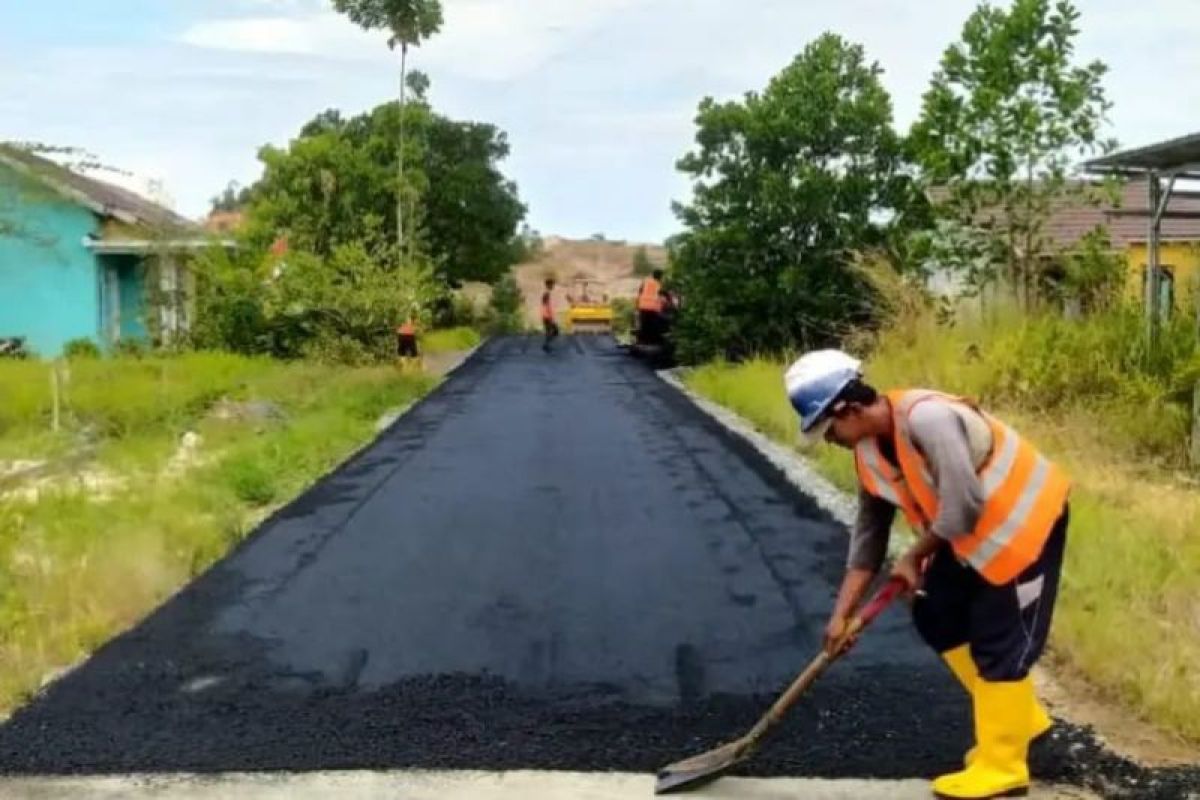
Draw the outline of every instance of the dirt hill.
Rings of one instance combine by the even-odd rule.
[[[666,249],[658,245],[596,240],[579,241],[548,236],[543,242],[542,252],[535,260],[518,265],[514,271],[519,286],[524,296],[527,319],[535,326],[540,321],[539,305],[545,279],[552,276],[559,282],[554,304],[560,309],[566,306],[566,295],[579,296],[583,289],[576,281],[587,280],[592,282],[588,289],[590,295],[598,297],[606,295],[610,298],[635,298],[642,279],[633,273],[633,257],[638,248],[644,246],[651,261],[656,266],[665,265],[667,258]]]

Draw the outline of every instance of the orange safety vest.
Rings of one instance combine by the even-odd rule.
[[[411,320],[406,320],[398,329],[398,334],[401,336],[415,336],[416,332],[416,328],[415,323]]]
[[[921,402],[946,402],[960,404],[983,416],[993,436],[992,450],[978,472],[985,500],[974,531],[951,542],[956,555],[994,585],[1003,585],[1013,580],[1036,561],[1071,492],[1067,475],[1008,426],[988,415],[966,399],[924,390],[891,391],[886,395],[892,407],[895,430],[894,438],[899,471],[884,456],[875,437],[861,441],[855,449],[856,470],[864,490],[899,507],[914,530],[925,530],[939,514],[939,498],[928,466],[912,439],[909,417]]]
[[[639,311],[648,311],[661,313],[663,309],[663,301],[660,295],[661,290],[661,286],[658,281],[653,278],[647,278],[641,288],[637,306]]]

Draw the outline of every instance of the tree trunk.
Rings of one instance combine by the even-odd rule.
[[[401,44],[400,110],[398,153],[398,162],[397,205],[396,210],[398,257],[403,258],[405,240],[404,235],[404,180],[406,93],[406,69],[407,43]]]

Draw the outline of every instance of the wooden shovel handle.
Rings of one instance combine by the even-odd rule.
[[[746,738],[748,745],[753,745],[769,730],[774,727],[831,663],[841,656],[832,656],[823,649],[777,700],[771,708],[758,722]],[[836,651],[840,654],[844,652],[843,645],[859,634],[877,618],[907,587],[904,581],[894,578],[886,583],[863,609],[849,622]]]

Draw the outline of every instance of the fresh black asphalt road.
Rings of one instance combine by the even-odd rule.
[[[648,771],[741,733],[816,651],[845,558],[845,531],[754,454],[606,338],[566,338],[547,356],[536,338],[494,340],[365,451],[268,521],[231,555],[0,727],[0,772],[49,773],[434,768]],[[943,667],[916,639],[903,606],[897,606],[870,631],[853,655],[829,672],[745,773],[829,777],[923,777],[954,766],[970,743],[968,704]],[[1061,753],[1051,753],[1039,770],[1058,779],[1076,779],[1080,767]]]

